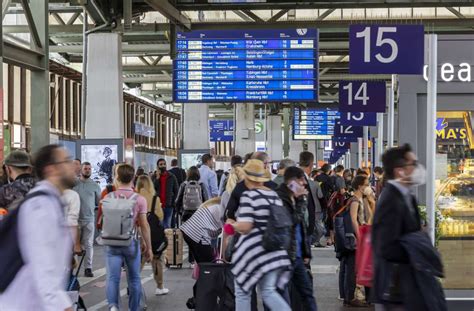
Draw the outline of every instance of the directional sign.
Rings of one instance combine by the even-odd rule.
[[[381,81],[339,81],[339,110],[349,112],[385,112],[386,100],[386,87],[385,82]]]
[[[334,140],[339,141],[352,142],[356,142],[358,138],[363,136],[363,128],[360,126],[348,126],[340,125],[342,124],[338,121],[337,121],[335,127],[335,131]]]
[[[341,125],[366,126],[376,126],[377,124],[377,114],[373,112],[341,112],[341,116],[340,121]]]
[[[351,25],[349,29],[349,38],[350,74],[422,74],[424,62],[424,27],[421,25]]]

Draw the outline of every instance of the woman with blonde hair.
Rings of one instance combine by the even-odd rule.
[[[146,175],[142,175],[137,178],[136,183],[136,192],[146,198],[147,204],[147,208],[148,212],[154,211],[155,214],[162,223],[164,215],[160,200],[156,193],[154,188],[153,183],[150,177]],[[170,292],[168,288],[164,288],[163,275],[163,267],[162,254],[154,254],[152,261],[153,274],[157,287],[155,295],[164,295]]]

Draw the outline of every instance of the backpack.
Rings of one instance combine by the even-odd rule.
[[[149,224],[150,228],[151,241],[152,251],[154,255],[160,255],[166,249],[168,245],[168,241],[165,235],[163,226],[159,219],[155,213],[155,210],[157,197],[156,194],[153,198],[151,211],[147,213],[147,220]]]
[[[337,211],[335,213],[333,217],[334,223],[335,245],[335,251],[338,253],[343,253],[351,251],[355,251],[356,247],[356,239],[350,213],[350,205],[356,198],[352,197],[344,200],[344,206]]]
[[[292,217],[289,211],[283,206],[279,206],[272,204],[269,200],[265,198],[270,206],[270,211],[267,223],[266,229],[263,235],[262,244],[263,248],[268,251],[289,250],[291,247],[293,222]]]
[[[0,279],[0,293],[4,292],[15,278],[17,274],[24,264],[20,248],[18,237],[18,227],[19,211],[24,202],[35,197],[44,195],[49,196],[51,195],[43,191],[36,191],[30,194],[27,194],[23,200],[19,201],[17,206],[11,205],[9,209],[9,213],[0,221]]]
[[[134,211],[138,194],[134,193],[128,199],[123,195],[117,198],[114,191],[102,200],[103,223],[101,235],[101,238],[104,245],[113,246],[129,246],[131,243],[135,233],[135,226],[133,221]]]
[[[203,202],[202,195],[202,189],[201,184],[200,184],[196,181],[190,181],[185,183],[184,190],[183,207],[184,211],[196,211]]]

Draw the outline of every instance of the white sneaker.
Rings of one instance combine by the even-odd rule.
[[[116,306],[112,306],[110,309],[110,311],[119,311],[119,310]]]
[[[165,295],[169,293],[169,289],[165,288],[161,289],[157,288],[155,292],[155,295],[159,296],[160,295]]]

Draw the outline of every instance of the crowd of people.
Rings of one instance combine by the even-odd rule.
[[[73,310],[65,286],[71,274],[73,255],[85,256],[84,277],[93,277],[94,242],[105,246],[106,296],[110,310],[120,310],[120,279],[123,267],[127,273],[130,310],[139,310],[142,304],[141,270],[146,262],[152,263],[157,295],[164,295],[170,292],[164,285],[163,269],[166,247],[164,230],[178,227],[189,249],[188,259],[196,273],[196,282],[187,305],[198,310],[199,265],[219,260],[229,265],[233,280],[233,309],[239,311],[256,310],[257,302],[256,287],[266,310],[318,310],[311,270],[312,248],[334,247],[339,261],[339,295],[345,307],[366,307],[374,302],[377,310],[430,310],[431,303],[444,304],[444,298],[435,302],[418,297],[426,297],[426,291],[441,290],[436,281],[419,285],[418,272],[413,262],[413,255],[422,247],[432,269],[442,274],[439,258],[420,233],[423,226],[411,188],[424,182],[423,169],[408,145],[387,150],[382,159],[384,167],[351,169],[327,164],[315,168],[315,158],[311,152],[303,151],[297,159],[282,159],[276,172],[271,172],[271,160],[265,152],[258,152],[232,157],[230,170],[218,177],[214,169],[213,155],[205,154],[201,162],[184,171],[174,159],[169,170],[165,159],[157,160],[157,170],[148,174],[125,163],[117,163],[113,170],[113,181],[103,190],[91,178],[91,163],[71,159],[63,148],[57,145],[42,147],[32,158],[24,151],[13,151],[5,158],[4,165],[9,182],[0,188],[0,206],[4,215],[0,223],[0,233],[17,232],[9,238],[0,237],[0,246],[6,249],[0,253],[0,305],[6,310]],[[357,263],[365,238],[363,227],[371,227],[373,259],[373,276],[370,282],[358,282],[360,270]],[[20,298],[27,290],[30,299]],[[392,283],[402,277],[403,285]],[[9,274],[2,274],[9,264]],[[408,265],[411,269],[402,269],[400,265]]]

